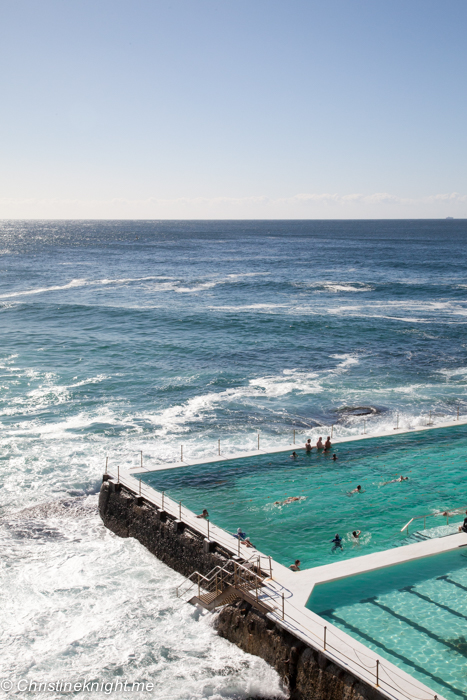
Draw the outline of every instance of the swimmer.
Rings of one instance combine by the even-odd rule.
[[[289,497],[285,500],[281,502],[282,501],[278,501],[274,502],[274,505],[283,505],[291,503],[297,501],[305,500],[307,498],[303,496],[301,497]]]
[[[294,450],[293,452],[290,456],[290,458],[295,459],[296,459],[298,455],[297,454]]]
[[[342,537],[341,539],[338,533],[336,533],[335,538],[331,541],[334,545],[332,551],[334,551],[337,549],[343,549],[342,544]]]
[[[356,488],[351,491],[350,490],[350,494],[359,493],[361,492],[361,487],[359,484]]]
[[[466,532],[467,534],[467,516],[465,519],[464,517],[463,525],[458,527],[458,531],[461,532]],[[466,512],[466,517],[467,515],[467,510]]]
[[[200,514],[195,517],[200,518],[207,519],[209,517],[209,513],[208,513],[207,509],[204,509],[201,514]]]
[[[331,444],[330,436],[327,436],[326,442],[325,442],[324,446],[324,450],[326,451],[330,449],[332,445]]]
[[[337,455],[334,453],[332,457],[333,461],[337,461]]]
[[[356,530],[352,532],[352,536],[355,540],[359,540],[358,539],[362,531]]]
[[[382,485],[386,485],[392,483],[399,483],[404,481],[409,480],[409,477],[405,477],[401,475],[399,478],[386,482]]]
[[[237,532],[234,536],[236,538],[242,540],[240,541],[246,540],[246,536],[247,537],[246,533],[242,532],[241,528],[239,528],[238,527]]]
[[[316,445],[317,449],[324,449],[324,446],[322,441],[322,437],[320,436]]]
[[[297,559],[294,564],[290,565],[289,567],[292,571],[297,572],[295,571],[300,571],[300,567],[301,561]]]
[[[311,452],[312,450],[311,439],[308,439],[306,443],[305,444],[305,448],[306,452]]]

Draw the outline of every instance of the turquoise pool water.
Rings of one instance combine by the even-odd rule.
[[[249,536],[256,547],[287,566],[299,557],[304,568],[325,564],[337,559],[358,556],[408,543],[412,540],[399,532],[414,514],[437,513],[456,507],[466,506],[467,426],[461,426],[344,443],[334,446],[339,459],[334,463],[330,454],[312,452],[309,456],[302,449],[296,461],[290,458],[289,452],[227,461],[148,473],[141,479],[197,512],[207,507],[212,522],[233,533],[240,526]],[[445,525],[445,518],[435,515],[427,520],[427,529]],[[343,539],[343,549],[333,552],[331,541],[337,532]],[[290,496],[298,496],[304,500],[283,505],[275,505],[275,501],[283,501]],[[409,477],[409,482],[383,484],[402,474]],[[351,533],[361,529],[360,542],[353,543]],[[362,493],[348,494],[358,485],[362,485]],[[462,521],[459,514],[453,521]]]
[[[456,700],[467,697],[467,547],[453,551],[316,586],[306,606],[424,683],[449,700]]]

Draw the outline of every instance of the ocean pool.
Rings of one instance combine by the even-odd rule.
[[[467,634],[466,630],[467,612],[467,547],[314,586],[315,587],[306,606],[434,690],[449,700],[456,700],[467,697]]]
[[[232,533],[241,526],[256,547],[286,566],[299,557],[304,569],[413,542],[414,530],[423,529],[423,520],[413,524],[409,538],[399,530],[414,516],[433,513],[426,523],[427,531],[435,532],[447,522],[440,514],[446,510],[467,506],[467,495],[465,491],[467,459],[467,425],[341,443],[332,447],[339,459],[334,462],[331,454],[298,452],[298,459],[290,459],[290,451],[157,471],[141,475],[141,479],[197,513],[207,507],[212,522]],[[343,539],[343,548],[333,552],[331,541],[338,532]],[[282,501],[291,496],[297,496],[304,500],[283,505],[275,505],[275,501]],[[386,484],[401,475],[410,477],[407,482]],[[353,542],[352,530],[361,530],[359,542]],[[358,485],[362,485],[362,492],[348,495]],[[452,522],[460,522],[463,516],[457,515]]]

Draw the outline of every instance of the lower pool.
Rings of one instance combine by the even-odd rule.
[[[467,547],[448,552],[315,586],[307,605],[312,610],[424,683],[449,700],[456,700],[467,697]]]
[[[270,454],[152,472],[142,475],[143,480],[198,513],[207,507],[212,522],[233,533],[241,526],[256,547],[286,566],[299,557],[304,568],[386,549],[413,541],[414,531],[408,537],[399,530],[415,515],[434,514],[426,522],[427,532],[415,537],[422,537],[428,534],[448,534],[441,528],[447,521],[440,515],[443,511],[467,505],[465,490],[467,458],[467,426],[461,426],[341,443],[329,453],[307,453],[297,449],[298,457],[292,460],[289,452]],[[342,549],[333,550],[331,542],[337,532],[343,538]],[[395,482],[399,475],[409,476],[409,481]],[[356,542],[351,535],[354,530],[362,531]],[[290,496],[301,499],[290,503],[283,503]],[[361,493],[351,493],[359,484],[362,488]],[[337,453],[338,461],[332,461],[332,452]],[[454,522],[463,520],[459,514]],[[419,530],[423,522],[418,521]]]

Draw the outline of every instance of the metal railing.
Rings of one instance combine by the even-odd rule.
[[[202,600],[203,593],[219,595],[230,587],[237,588],[240,597],[245,591],[255,598],[259,606],[269,608],[269,615],[276,621],[317,649],[367,682],[377,687],[393,697],[395,691],[409,700],[437,700],[437,695],[433,693],[429,694],[418,684],[396,673],[385,661],[357,649],[335,631],[335,625],[326,624],[313,620],[314,625],[318,628],[319,632],[310,629],[304,622],[304,614],[286,598],[284,590],[274,590],[271,584],[259,575],[252,572],[237,562],[231,562],[223,567],[217,566],[205,577],[196,571],[177,588],[177,596],[183,598],[197,586],[198,599]],[[296,619],[289,609],[297,612],[301,620]],[[407,686],[411,686],[415,690],[408,693]]]
[[[452,512],[447,511],[435,513],[430,513],[425,515],[415,516],[408,521],[401,529],[401,533],[402,532],[407,529],[407,536],[409,533],[409,526],[415,521],[423,519],[424,523],[423,529],[426,530],[426,519],[432,517],[446,517],[446,524],[449,525],[449,518],[461,514],[461,511],[465,511],[467,509],[463,507],[458,507],[450,511]]]
[[[192,530],[209,540],[214,541],[230,554],[236,555],[247,561],[260,558],[261,566],[272,577],[272,557],[259,554],[252,544],[244,544],[245,540],[241,540],[234,535],[229,535],[226,531],[211,523],[209,519],[198,517],[190,510],[184,506],[181,501],[176,502],[166,495],[164,491],[160,492],[133,476],[126,476],[118,466],[115,474],[106,466],[106,474],[111,477],[141,498],[146,500],[176,520],[182,522]]]
[[[303,447],[310,430],[318,428],[324,433],[328,433],[331,439],[335,438],[336,424],[328,425],[315,426],[307,431],[306,429],[300,430],[304,437]],[[436,414],[435,410],[430,410],[427,415],[427,422],[419,427],[426,427],[434,425],[434,418]],[[286,448],[291,447],[296,447],[299,430],[292,428],[291,442],[287,444]],[[363,429],[361,434],[368,436],[367,425],[372,418],[362,417]],[[139,460],[139,465],[129,467],[130,469],[143,468],[143,450],[138,450]],[[183,445],[180,445],[180,456],[179,458],[181,463],[188,464],[186,460],[186,456]],[[395,425],[394,430],[401,430],[400,419],[400,415],[398,411],[395,416]],[[221,457],[221,439],[218,439],[216,452],[217,456]],[[258,431],[256,435],[257,451],[262,451],[260,448],[260,432]],[[450,419],[460,421],[460,407],[456,407],[456,418]],[[349,438],[357,436],[352,435],[348,435]],[[448,417],[445,413],[442,417]],[[264,450],[265,454],[269,451]],[[438,417],[442,414],[438,413]]]

